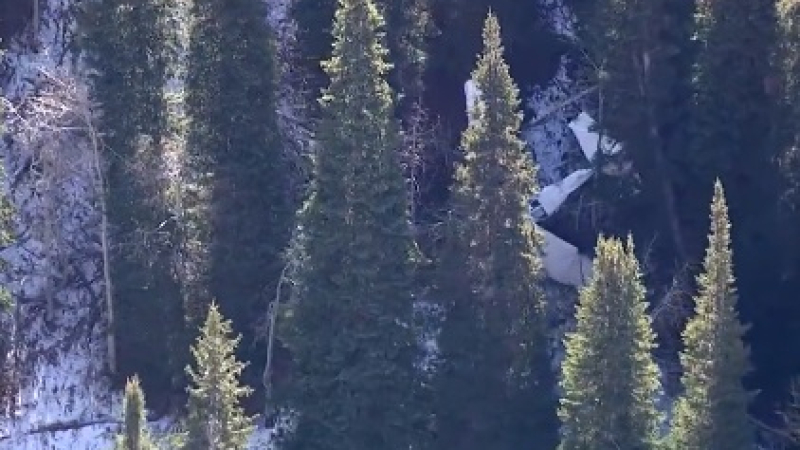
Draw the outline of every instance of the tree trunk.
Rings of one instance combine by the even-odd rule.
[[[33,34],[33,41],[38,43],[39,37],[40,13],[40,7],[39,0],[33,0],[32,24]]]
[[[85,117],[91,139],[94,161],[96,191],[100,202],[101,224],[101,241],[103,260],[103,272],[106,314],[107,369],[112,374],[116,373],[115,325],[115,320],[113,300],[113,289],[111,273],[109,233],[107,206],[105,194],[105,186],[102,167],[102,161],[100,155],[100,144],[96,134],[91,125],[91,117]]]
[[[662,147],[662,141],[658,127],[658,117],[650,93],[650,71],[649,56],[646,51],[641,60],[634,55],[634,66],[639,74],[639,89],[646,109],[648,133],[651,140],[651,146],[657,170],[657,176],[666,211],[673,242],[682,264],[688,262],[688,257],[681,227],[676,203],[667,163]]]
[[[267,356],[265,367],[262,377],[263,384],[265,388],[265,418],[271,417],[272,389],[272,363],[274,350],[275,330],[280,306],[281,296],[281,290],[286,276],[286,272],[289,266],[287,264],[282,271],[276,287],[275,300],[271,303],[268,311],[269,319],[268,341]]]

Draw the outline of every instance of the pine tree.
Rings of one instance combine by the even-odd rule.
[[[0,286],[0,416],[10,415],[15,406],[19,383],[17,370],[13,355],[15,344],[14,336],[18,325],[14,313],[14,300],[9,289],[5,286]],[[13,205],[7,196],[3,192],[0,196],[0,246],[5,247],[13,245],[15,241],[14,222],[15,211]],[[8,186],[5,169],[0,166],[0,185]],[[10,269],[7,261],[0,261],[0,272],[5,273]],[[4,116],[5,112],[2,99],[0,97],[0,116]],[[7,130],[0,124],[0,134],[4,134]]]
[[[120,450],[156,450],[152,442],[147,431],[144,407],[145,403],[144,396],[139,383],[138,377],[133,377],[128,380],[125,387],[125,395],[123,403],[124,418],[122,434],[117,437],[116,449]]]
[[[491,13],[486,20],[483,34],[484,47],[473,76],[482,96],[472,112],[473,119],[461,138],[465,157],[457,173],[453,204],[456,232],[455,241],[449,256],[450,269],[463,273],[466,286],[453,286],[446,293],[446,316],[439,345],[442,359],[437,386],[437,423],[440,448],[554,448],[556,435],[555,382],[548,358],[544,319],[543,297],[539,287],[542,280],[540,256],[542,243],[529,216],[529,200],[535,193],[535,171],[523,143],[516,135],[520,125],[518,93],[504,61],[498,19]]]
[[[697,256],[698,262],[705,235],[706,199],[711,196],[714,180],[719,177],[727,187],[732,206],[732,219],[737,225],[732,238],[741,254],[743,274],[760,281],[770,274],[765,271],[763,255],[771,255],[770,247],[780,248],[780,241],[772,238],[772,203],[763,200],[776,197],[775,150],[770,138],[773,104],[764,87],[772,72],[770,57],[774,50],[775,18],[775,0],[701,0],[696,3],[694,32],[698,47],[692,76],[694,93],[692,105],[688,151],[691,157],[683,167],[684,176],[692,181],[692,189],[686,191],[683,204],[694,235],[692,239],[698,249]]]
[[[276,70],[274,37],[265,18],[267,13],[263,0],[198,0],[193,2],[186,85],[186,108],[188,127],[181,214],[189,270],[184,274],[186,311],[190,322],[199,325],[211,299],[217,299],[220,308],[246,342],[259,344],[241,347],[239,357],[252,362],[243,375],[249,385],[260,386],[265,347],[255,334],[257,323],[263,319],[284,265],[282,254],[289,242],[293,215],[288,164],[277,124],[276,89]]]
[[[721,183],[716,181],[711,209],[711,230],[702,273],[698,278],[699,292],[695,299],[695,316],[691,318],[683,334],[685,349],[681,355],[683,370],[682,382],[684,389],[675,406],[671,441],[676,450],[739,450],[752,449],[754,444],[754,431],[748,419],[747,410],[751,395],[742,385],[742,379],[750,369],[749,352],[743,341],[746,327],[740,323],[736,309],[737,296],[733,271],[728,212]]]
[[[626,246],[616,239],[605,239],[601,237],[598,242],[592,277],[589,283],[581,292],[577,314],[576,330],[565,338],[566,356],[562,366],[561,386],[563,390],[559,415],[563,424],[563,435],[559,450],[658,449],[658,429],[660,418],[655,403],[659,387],[659,373],[650,353],[657,344],[646,311],[647,305],[639,267],[630,237]]]
[[[782,158],[787,165],[783,173],[789,182],[792,204],[796,205],[798,201],[800,182],[797,171],[793,170],[800,160],[800,131],[795,124],[795,119],[800,116],[800,62],[800,2],[796,0],[779,0],[777,4],[777,17],[779,26],[777,60],[781,76],[781,95],[782,105],[785,109],[787,118],[781,125],[787,128],[784,137],[786,145]]]
[[[297,413],[297,428],[283,444],[286,449],[325,448],[331,450],[405,450],[416,447],[415,425],[422,419],[414,396],[418,385],[414,363],[419,354],[412,327],[414,246],[402,170],[398,160],[398,128],[393,118],[392,92],[387,82],[386,51],[381,42],[383,21],[372,0],[341,0],[335,17],[333,57],[323,65],[331,80],[321,102],[322,116],[316,135],[315,174],[309,198],[300,212],[298,234],[294,247],[294,301],[283,323],[285,340],[294,358],[294,372],[284,393],[287,406]]]
[[[252,420],[247,417],[239,404],[242,398],[250,394],[250,389],[240,385],[239,378],[246,364],[236,361],[235,353],[240,337],[232,338],[231,323],[223,317],[216,306],[211,304],[207,318],[192,352],[195,362],[193,367],[186,368],[193,384],[188,390],[189,395],[187,432],[184,445],[185,450],[239,450],[244,449],[253,430]]]
[[[623,202],[615,202],[619,219],[632,228],[636,237],[654,242],[658,259],[686,261],[687,255],[684,226],[677,194],[689,188],[678,170],[685,158],[687,115],[691,93],[689,83],[691,56],[690,33],[692,2],[676,2],[668,0],[602,0],[591,3],[591,11],[579,30],[591,56],[589,79],[598,83],[601,113],[598,117],[605,132],[624,143],[625,154],[632,162],[639,177],[611,178],[619,191],[631,196]],[[627,221],[627,217],[636,217],[636,221]],[[648,211],[646,216],[637,211]],[[653,239],[664,235],[664,239]]]
[[[399,117],[404,118],[410,113],[411,104],[421,96],[423,88],[423,78],[427,57],[427,39],[433,35],[432,23],[429,13],[429,0],[377,0],[376,5],[380,8],[386,23],[386,44],[393,64],[389,72],[388,81],[399,98],[398,107]],[[338,0],[297,0],[292,4],[291,15],[297,24],[298,30],[299,51],[301,59],[298,63],[308,75],[307,80],[309,93],[315,97],[325,84],[325,74],[317,62],[330,59],[333,39],[331,25]]]
[[[180,378],[187,356],[180,284],[174,275],[175,221],[166,198],[164,166],[165,149],[168,144],[168,107],[163,88],[173,71],[176,37],[171,21],[175,6],[171,0],[125,0],[112,2],[83,2],[80,16],[81,44],[92,72],[91,85],[94,99],[99,103],[102,114],[98,121],[98,131],[103,137],[103,156],[105,167],[107,216],[112,229],[110,253],[118,379],[122,381],[135,373],[144,374],[143,385],[147,391],[175,388],[175,381]]]
[[[800,129],[798,125],[800,118],[800,0],[781,0],[777,2],[778,36],[777,63],[780,73],[780,109],[779,120],[776,128],[780,131],[778,142],[780,146],[779,165],[781,180],[781,217],[784,221],[780,229],[785,231],[781,235],[782,247],[787,250],[788,263],[796,266],[795,257],[800,251],[800,241],[797,236],[796,225],[800,219]]]

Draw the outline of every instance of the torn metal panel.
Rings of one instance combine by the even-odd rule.
[[[566,200],[570,194],[582,186],[593,174],[593,170],[589,169],[579,169],[558,182],[544,187],[540,192],[537,199],[543,210],[546,216],[552,215]]]
[[[605,135],[601,136],[598,132],[593,130],[596,122],[585,112],[581,112],[568,126],[573,132],[578,140],[582,150],[588,161],[594,161],[598,148],[606,155],[615,155],[622,150],[622,145]]]
[[[545,271],[548,277],[559,283],[576,287],[581,287],[587,283],[591,276],[592,270],[592,260],[587,256],[581,254],[575,246],[567,242],[546,230],[538,228],[542,235],[544,243],[542,260]]]

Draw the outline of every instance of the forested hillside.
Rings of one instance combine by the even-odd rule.
[[[0,0],[3,188],[0,194],[0,449],[549,450],[733,450],[800,448],[800,217],[800,0]]]

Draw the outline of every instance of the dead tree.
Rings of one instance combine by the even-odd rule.
[[[265,389],[265,417],[270,417],[273,400],[273,369],[272,371],[274,349],[276,336],[275,337],[278,316],[280,312],[282,291],[283,284],[287,281],[287,271],[290,265],[286,265],[282,271],[276,287],[275,296],[274,301],[270,303],[267,314],[268,323],[267,336],[267,357],[262,377],[262,381]]]
[[[44,217],[38,225],[38,237],[49,250],[46,259],[52,270],[46,286],[46,320],[52,321],[55,314],[55,295],[63,287],[60,275],[67,272],[69,249],[67,243],[68,237],[61,226],[60,215],[64,200],[61,195],[65,182],[70,179],[88,179],[98,200],[101,220],[100,233],[105,291],[105,300],[108,354],[107,364],[113,374],[116,367],[112,291],[109,254],[109,231],[106,208],[102,160],[100,156],[101,139],[94,126],[93,105],[90,99],[88,88],[72,74],[65,71],[52,73],[40,68],[35,93],[22,99],[18,104],[6,101],[10,116],[9,127],[20,150],[26,153],[38,171],[32,173],[34,190],[39,196]]]

